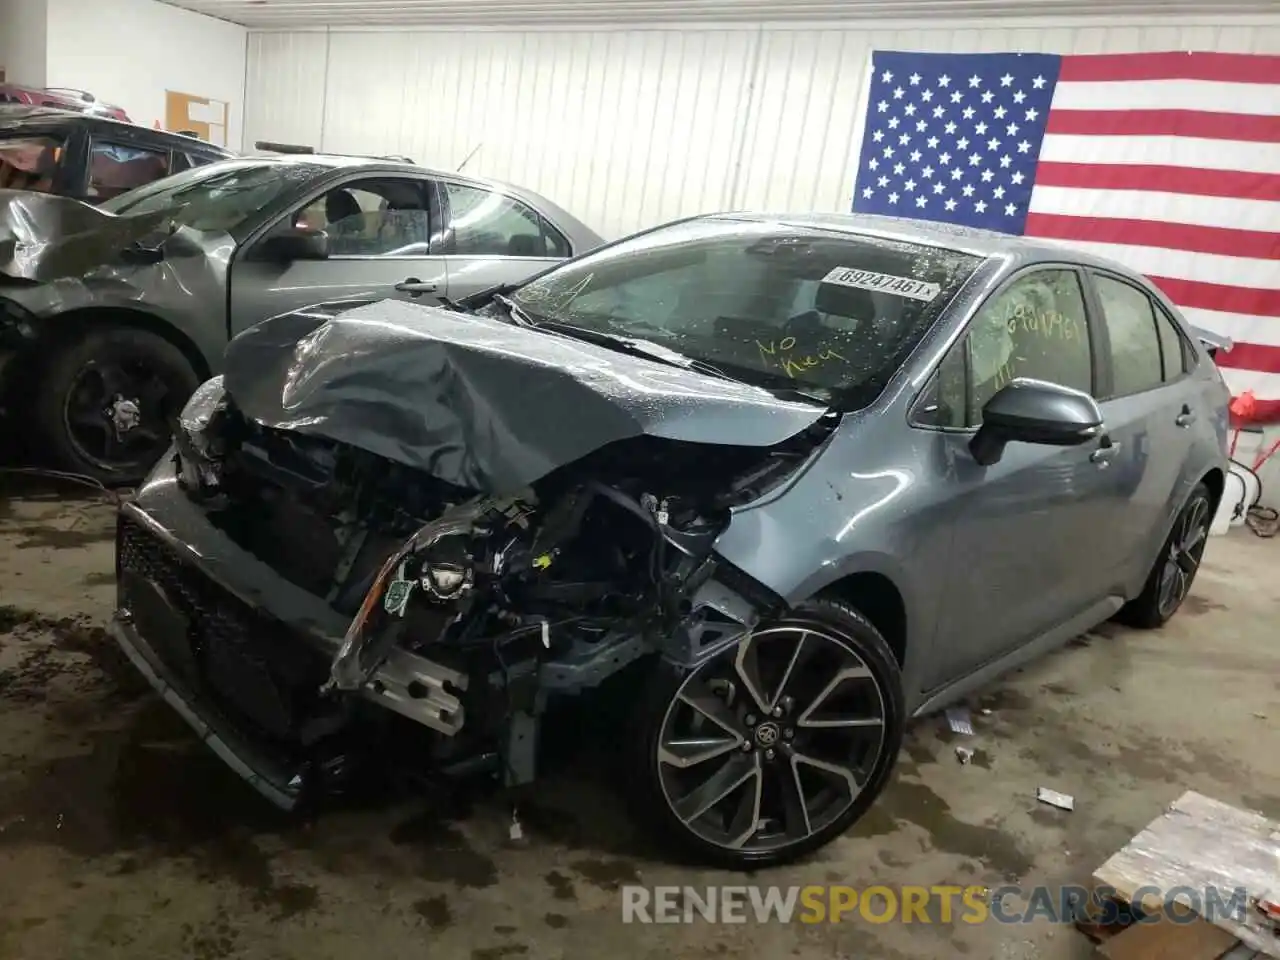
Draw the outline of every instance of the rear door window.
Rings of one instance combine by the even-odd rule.
[[[444,186],[450,210],[450,221],[447,241],[449,253],[460,256],[487,257],[564,258],[570,255],[569,242],[538,213],[514,198],[476,187],[445,182]]]
[[[88,185],[88,196],[99,199],[108,199],[170,175],[170,153],[166,150],[149,149],[95,137],[91,146]]]

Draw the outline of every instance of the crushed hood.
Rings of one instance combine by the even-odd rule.
[[[104,263],[114,261],[122,250],[157,231],[173,215],[171,210],[133,216],[117,216],[72,198],[18,190],[0,190],[0,274],[14,279],[44,282],[66,277],[78,277]]]
[[[641,435],[698,443],[763,447],[778,443],[818,421],[826,411],[820,405],[783,400],[762,389],[715,378],[550,333],[512,325],[494,318],[388,300],[345,309],[349,304],[282,315],[247,330],[229,344],[224,363],[226,390],[240,411],[261,424],[343,442],[427,472],[456,485],[491,494],[512,493],[610,443]]]

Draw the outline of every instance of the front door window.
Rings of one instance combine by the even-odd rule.
[[[330,257],[424,257],[429,255],[432,235],[426,184],[422,181],[405,179],[380,179],[353,182],[334,188],[296,213],[293,219],[293,226],[326,231],[328,236]]]
[[[54,181],[64,144],[62,138],[49,135],[12,135],[0,137],[0,189],[30,190],[40,192],[51,192],[54,187]]]

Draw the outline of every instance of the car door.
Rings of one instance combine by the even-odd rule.
[[[444,258],[436,253],[438,216],[433,183],[425,179],[391,175],[381,175],[354,179],[331,185],[301,202],[259,236],[250,239],[237,254],[231,273],[231,313],[232,335],[269,317],[324,301],[361,298],[396,299],[434,305],[445,292],[447,280]],[[322,259],[281,262],[265,253],[268,238],[299,228],[326,232],[328,239],[328,255]]]
[[[1184,471],[1195,435],[1190,428],[1198,417],[1209,417],[1209,411],[1198,409],[1200,400],[1186,378],[1186,350],[1176,326],[1144,288],[1127,278],[1095,269],[1089,272],[1099,329],[1103,331],[1104,372],[1099,401],[1116,454],[1111,465],[1110,494],[1114,550],[1108,556],[1115,584],[1123,584],[1148,571],[1170,521],[1196,480]]]
[[[456,300],[498,284],[522,281],[571,254],[569,241],[546,218],[521,201],[496,191],[455,181],[442,180],[441,189],[448,220],[443,240],[448,266],[448,296]]]
[[[1071,265],[1037,267],[1011,278],[976,311],[964,336],[944,359],[931,392],[920,399],[912,424],[941,429],[930,483],[939,495],[939,521],[952,525],[950,563],[936,640],[925,683],[931,688],[964,675],[1082,613],[1100,599],[1104,578],[1095,575],[1095,555],[1110,534],[1104,524],[1106,469],[1098,454],[1100,440],[1075,448],[1010,442],[998,463],[983,468],[969,452],[969,443],[981,422],[983,404],[1015,378],[1034,378],[1093,393],[1099,376],[1081,272]]]

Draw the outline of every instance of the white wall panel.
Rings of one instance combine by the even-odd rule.
[[[743,112],[756,31],[713,31],[402,33],[331,33],[323,131],[323,148],[340,152],[404,153],[427,165],[455,169],[474,151],[465,171],[517,182],[540,191],[582,216],[610,236],[686,212],[727,206],[735,152],[736,121]],[[266,136],[266,128],[253,127],[255,136]]]
[[[719,209],[847,210],[851,204],[861,102],[869,54],[875,49],[965,52],[1008,51],[1079,53],[1191,50],[1280,53],[1280,15],[1206,24],[1201,21],[1041,21],[872,24],[788,25],[598,30],[576,29],[506,31],[437,29],[395,32],[335,30],[329,34],[327,63],[314,33],[258,33],[250,44],[248,139],[298,139],[340,152],[407,153],[423,164],[454,169],[478,145],[467,171],[517,182],[546,193],[610,237],[679,216]],[[315,133],[305,138],[280,133],[304,126]],[[323,87],[313,83],[317,70],[328,77]]]
[[[42,86],[46,83],[47,50],[47,28],[48,14],[46,0],[0,0],[0,69],[4,70],[6,82],[34,86]]]
[[[247,32],[243,27],[150,0],[45,0],[48,10],[46,84],[88,90],[102,100],[123,106],[136,123],[148,126],[166,120],[166,91],[171,90],[227,103],[226,146],[240,148],[243,114]]]
[[[322,31],[317,32],[249,33],[245,83],[247,93],[244,106],[245,150],[252,153],[255,140],[269,139],[279,143],[319,145],[323,135],[328,35]]]
[[[855,135],[868,48],[864,34],[855,31],[769,30],[762,33],[761,50],[742,157],[742,168],[733,202],[734,208],[781,210],[847,210],[853,189]]]

